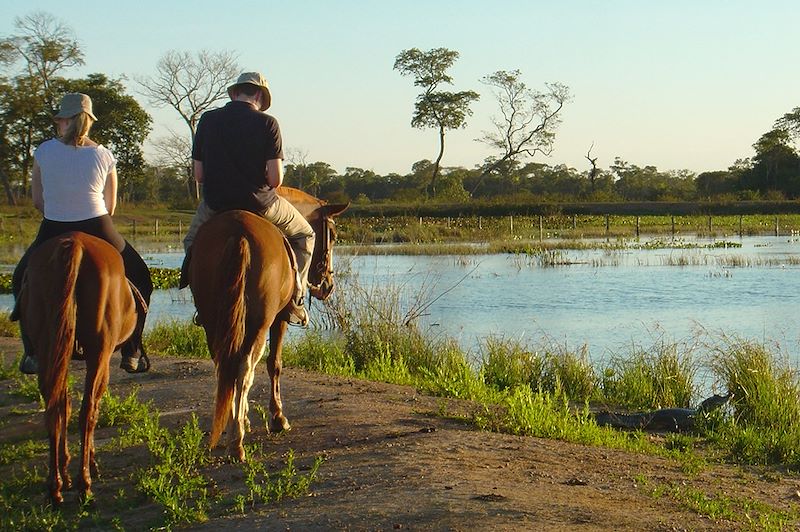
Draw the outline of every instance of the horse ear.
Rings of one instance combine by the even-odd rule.
[[[331,216],[331,217],[339,215],[343,212],[349,207],[350,203],[344,204],[337,204],[325,205],[324,208],[327,216]]]

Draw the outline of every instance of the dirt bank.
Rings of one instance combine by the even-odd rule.
[[[481,432],[464,423],[438,415],[442,412],[469,412],[470,404],[419,395],[411,388],[328,376],[288,367],[282,381],[284,405],[293,430],[278,436],[268,435],[252,410],[253,431],[247,441],[262,441],[265,449],[274,451],[274,470],[280,469],[283,454],[293,449],[300,468],[308,467],[318,455],[325,457],[311,496],[256,507],[243,516],[214,516],[190,529],[347,530],[739,530],[747,527],[730,519],[703,517],[666,494],[652,495],[656,487],[673,487],[684,493],[694,489],[711,497],[742,498],[765,503],[776,509],[798,511],[800,478],[731,466],[710,466],[695,474],[686,474],[678,463],[666,459],[542,439]],[[152,372],[134,377],[114,368],[111,385],[114,394],[126,395],[136,384],[141,401],[152,400],[166,426],[183,425],[195,411],[203,429],[208,429],[212,401],[213,367],[210,361],[155,358]],[[118,452],[100,451],[97,458],[104,476],[94,483],[98,506],[109,506],[108,515],[117,515],[127,530],[143,529],[158,518],[159,509],[150,503],[121,511],[117,493],[122,489],[132,498],[131,471],[147,457],[142,448]],[[42,434],[41,413],[9,395],[9,380],[0,382],[2,442],[17,441],[26,434]],[[212,474],[218,490],[230,493],[245,488],[240,468],[221,463]],[[268,381],[262,364],[250,400],[268,406]],[[114,429],[99,429],[97,437],[99,444],[113,436]],[[44,454],[30,462],[46,468]],[[76,382],[80,382],[81,365],[74,363]],[[4,352],[14,354],[13,344],[5,343]]]

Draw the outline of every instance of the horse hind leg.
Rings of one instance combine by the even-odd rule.
[[[235,460],[244,461],[246,457],[243,445],[244,434],[249,430],[248,407],[248,382],[252,382],[254,369],[249,355],[242,360],[235,385],[234,396],[232,403],[232,414],[229,420],[228,429],[229,438],[228,443],[228,454]]]
[[[101,398],[107,387],[108,381],[109,360],[111,355],[111,347],[106,346],[94,361],[87,354],[87,370],[83,401],[80,414],[81,444],[81,456],[79,486],[81,497],[85,499],[91,497],[92,475],[98,476],[99,471],[95,460],[94,433],[99,414],[99,409]]]
[[[277,433],[290,430],[291,426],[288,420],[283,414],[280,387],[280,376],[282,369],[282,344],[284,335],[287,329],[287,322],[280,320],[275,320],[270,328],[270,335],[269,344],[270,352],[267,360],[268,372],[270,378],[271,384],[270,411],[271,415],[270,424],[270,432]]]
[[[48,489],[51,502],[56,506],[63,503],[63,499],[62,490],[65,486],[64,477],[67,467],[62,451],[66,448],[66,424],[63,420],[61,412],[49,412],[46,414],[49,437],[49,470],[47,482]]]

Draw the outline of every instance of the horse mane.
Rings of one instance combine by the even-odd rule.
[[[327,202],[296,188],[281,186],[276,189],[276,192],[282,197],[290,202],[306,218],[320,207],[325,206]]]

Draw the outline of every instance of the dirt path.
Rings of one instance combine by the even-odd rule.
[[[542,439],[481,432],[461,422],[440,416],[441,412],[467,412],[470,404],[419,395],[412,388],[327,376],[288,367],[282,381],[284,405],[293,430],[278,436],[268,435],[252,410],[253,430],[246,441],[262,441],[265,449],[274,451],[275,470],[280,469],[282,455],[293,449],[300,468],[308,467],[318,455],[326,457],[310,496],[257,507],[244,516],[213,517],[207,522],[189,527],[200,530],[406,530],[736,530],[748,528],[731,520],[705,518],[666,495],[652,496],[655,487],[674,486],[681,490],[696,489],[704,494],[761,501],[777,509],[798,511],[800,479],[729,466],[708,467],[698,474],[685,474],[678,463],[666,459]],[[112,375],[112,392],[125,396],[136,384],[141,401],[152,400],[166,426],[183,425],[195,411],[203,429],[208,429],[212,401],[213,369],[211,362],[155,358],[152,372],[134,377],[115,368]],[[137,450],[99,453],[98,461],[106,476],[94,483],[99,505],[127,483],[132,467],[146,456]],[[0,442],[13,441],[26,433],[41,433],[41,413],[16,416],[3,424]],[[140,508],[118,514],[127,531],[145,528],[159,509],[147,503]],[[222,465],[213,474],[218,489],[235,490],[243,483],[241,469]],[[268,405],[268,380],[262,364],[250,399]],[[112,437],[114,429],[102,429],[97,436],[99,442]],[[2,386],[0,397],[8,404],[8,386]],[[8,416],[8,407],[1,408],[0,417]]]

